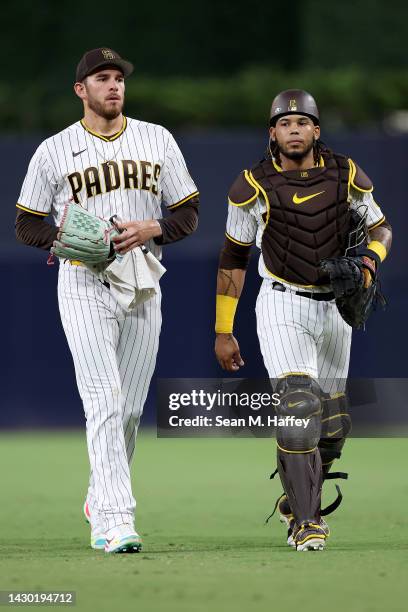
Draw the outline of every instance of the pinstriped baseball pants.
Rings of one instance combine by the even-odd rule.
[[[136,503],[131,486],[130,465],[134,453],[137,430],[155,366],[161,325],[160,292],[150,300],[139,306],[130,313],[126,313],[112,296],[110,291],[88,269],[60,262],[58,293],[60,315],[74,363],[77,385],[83,404],[86,420],[87,444],[91,471],[87,497],[94,523],[98,523],[104,531],[124,523],[133,523]]]
[[[334,300],[330,302],[313,300],[288,291],[283,292],[272,289],[272,281],[264,279],[256,302],[257,331],[265,366],[271,380],[292,372],[306,373],[317,380],[324,392],[332,394],[344,391],[349,365],[352,328],[344,321],[339,313]]]

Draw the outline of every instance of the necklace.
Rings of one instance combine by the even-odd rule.
[[[122,148],[122,143],[121,141],[114,147],[112,151],[108,151],[108,156],[102,149],[102,153],[97,146],[95,141],[96,137],[90,135],[89,137],[91,141],[98,158],[102,159],[102,163],[107,163],[105,162],[116,160],[119,152]],[[113,143],[108,142],[102,143],[103,149],[107,145],[113,145]]]
[[[116,160],[117,156],[119,152],[122,148],[122,142],[121,136],[127,126],[127,122],[126,117],[123,117],[123,121],[121,130],[111,136],[111,138],[115,136],[117,137],[119,142],[116,146],[113,146],[113,149],[107,157],[104,150],[107,145],[111,145],[113,145],[113,141],[106,138],[104,136],[93,131],[88,127],[82,118],[81,123],[87,133],[88,139],[92,144],[95,151],[97,155],[103,162],[107,162],[112,160]],[[103,148],[102,151],[98,148],[96,143],[97,141],[96,139],[100,140]],[[108,150],[111,148],[108,146]]]

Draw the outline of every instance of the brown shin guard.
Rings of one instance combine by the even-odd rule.
[[[319,523],[320,516],[322,481],[322,466],[319,449],[306,453],[291,453],[285,452],[278,448],[277,453],[277,463],[279,475],[285,492],[288,498],[289,504],[298,526],[304,521]]]

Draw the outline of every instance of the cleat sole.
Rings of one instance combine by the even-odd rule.
[[[139,553],[142,549],[142,542],[138,539],[128,537],[127,542],[124,537],[124,541],[118,543],[110,548],[109,543],[105,547],[105,552],[108,554]]]
[[[120,546],[117,550],[111,551],[115,554],[128,554],[137,553],[141,552],[142,548],[142,544],[129,544],[131,543]]]
[[[314,539],[310,539],[306,542],[297,546],[296,550],[300,552],[311,551],[323,551],[325,547],[325,541],[320,538],[316,538]]]

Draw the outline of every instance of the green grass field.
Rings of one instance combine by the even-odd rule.
[[[1,491],[0,590],[75,590],[78,596],[75,609],[120,612],[125,610],[182,612],[259,610],[353,612],[407,609],[407,533],[408,481],[406,475],[408,439],[348,440],[340,468],[350,472],[350,479],[342,484],[344,502],[329,522],[333,532],[327,550],[321,553],[297,553],[286,547],[284,530],[275,516],[266,527],[263,523],[280,491],[278,480],[268,481],[269,474],[274,468],[274,441],[265,439],[158,439],[150,433],[142,432],[133,469],[135,493],[138,499],[137,526],[144,539],[144,551],[138,555],[106,555],[89,547],[89,529],[82,517],[83,494],[86,489],[88,466],[84,433],[4,434],[0,437]],[[325,503],[334,498],[334,483],[325,484]]]

